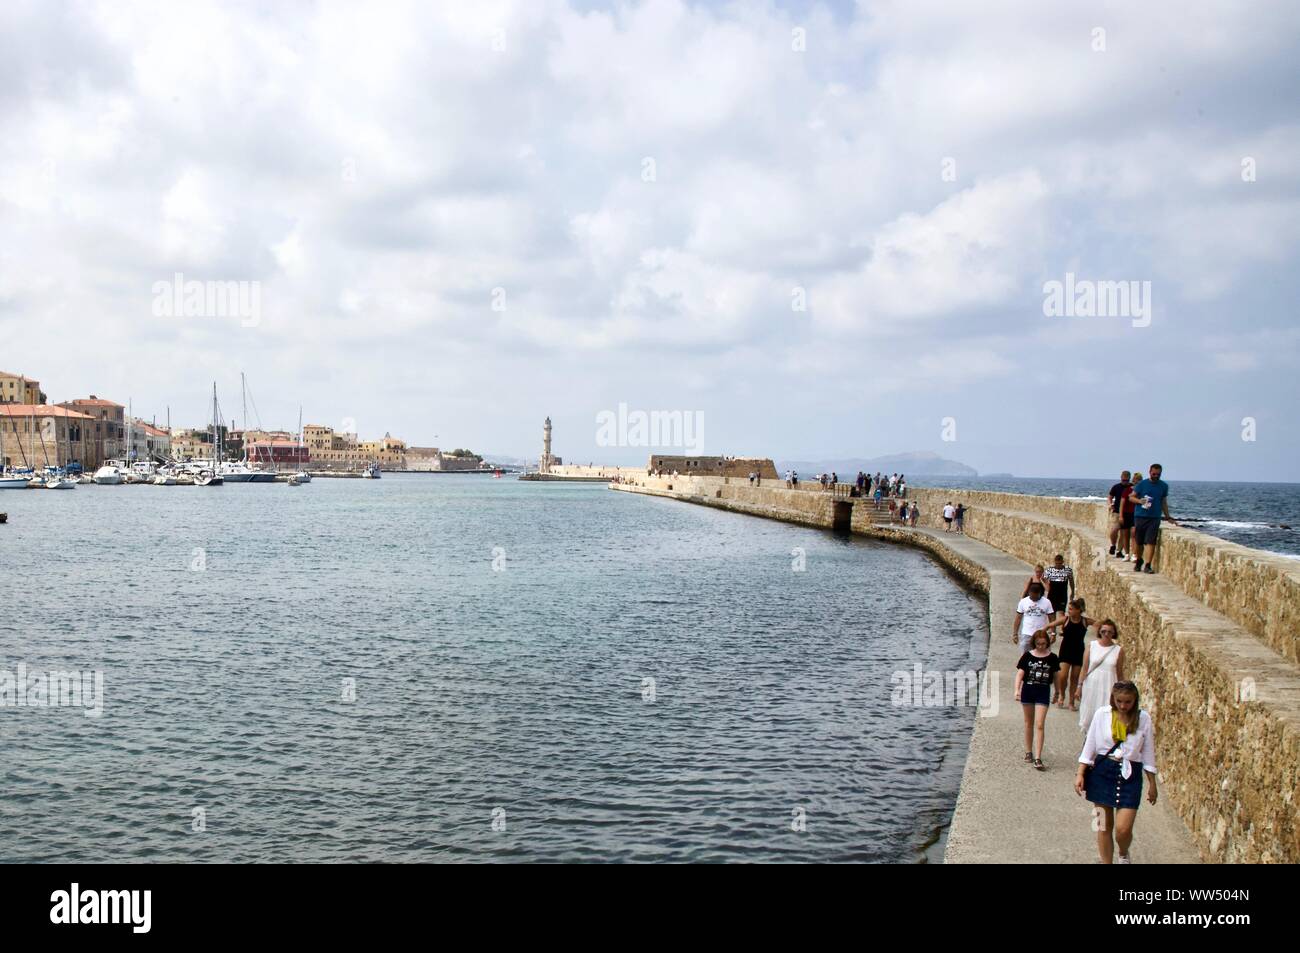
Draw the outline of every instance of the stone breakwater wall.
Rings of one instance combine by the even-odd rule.
[[[1167,798],[1188,826],[1204,858],[1216,862],[1300,862],[1300,670],[1295,663],[1295,623],[1300,617],[1300,570],[1288,561],[1185,529],[1166,528],[1156,560],[1158,576],[1141,576],[1106,554],[1109,519],[1104,503],[1006,494],[916,488],[908,495],[921,503],[921,526],[943,529],[942,507],[949,499],[967,506],[966,535],[1032,564],[1062,553],[1075,572],[1079,595],[1086,597],[1090,617],[1115,619],[1126,654],[1126,674],[1136,682],[1157,723],[1162,797]],[[978,566],[966,565],[939,539],[900,528],[874,526],[871,500],[848,499],[814,484],[793,491],[782,484],[752,488],[745,480],[694,477],[640,478],[619,487],[812,526],[831,527],[849,502],[852,532],[924,546],[986,593],[989,585]],[[1009,638],[1010,633],[993,632],[992,638]]]

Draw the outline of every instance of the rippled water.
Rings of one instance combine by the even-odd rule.
[[[476,476],[389,475],[378,481],[318,479],[308,486],[102,487],[0,493],[11,522],[0,528],[0,565],[7,583],[0,623],[0,669],[102,670],[107,701],[98,720],[71,708],[1,708],[0,861],[193,860],[915,860],[950,814],[969,737],[971,709],[894,707],[889,700],[894,670],[967,668],[988,639],[983,604],[918,551],[588,485],[528,484]],[[806,572],[792,572],[793,548],[806,550]],[[355,678],[356,701],[342,700],[345,678]],[[204,811],[204,831],[193,832],[195,808]],[[801,807],[807,830],[790,829]]]

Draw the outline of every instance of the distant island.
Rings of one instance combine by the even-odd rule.
[[[915,451],[870,458],[850,458],[814,461],[777,461],[777,470],[782,473],[792,469],[808,475],[824,472],[834,472],[842,478],[860,471],[871,473],[877,472],[921,476],[945,476],[978,477],[978,471],[960,462],[943,458],[935,453],[927,451]]]

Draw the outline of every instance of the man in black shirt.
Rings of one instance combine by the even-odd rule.
[[[1124,470],[1121,474],[1120,481],[1111,487],[1108,496],[1108,501],[1110,508],[1110,555],[1122,557],[1129,541],[1128,537],[1132,524],[1131,519],[1126,512],[1125,501],[1132,491],[1130,480],[1130,471]],[[1126,517],[1128,522],[1126,527]]]

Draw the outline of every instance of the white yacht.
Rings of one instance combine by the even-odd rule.
[[[244,461],[228,461],[220,464],[218,471],[227,483],[264,483],[275,482],[275,476],[273,472],[265,471],[251,467]]]
[[[123,469],[119,461],[109,460],[95,472],[93,479],[96,484],[103,485],[117,485],[123,483]]]

